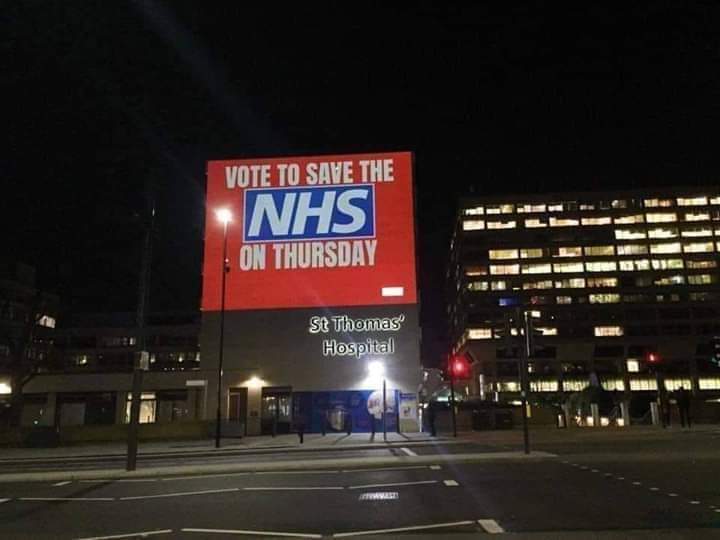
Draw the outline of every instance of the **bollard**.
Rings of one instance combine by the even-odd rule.
[[[655,402],[651,402],[650,405],[651,417],[652,421],[652,425],[656,426],[660,425],[660,421],[659,408],[657,403]]]
[[[621,411],[622,427],[630,427],[630,411],[629,402],[624,401],[620,405]]]
[[[592,423],[594,427],[598,427],[602,424],[600,422],[599,405],[596,403],[591,403],[591,409]]]

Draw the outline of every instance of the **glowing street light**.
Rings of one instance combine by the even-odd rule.
[[[374,360],[369,362],[367,367],[369,376],[374,379],[378,379],[384,376],[385,372],[385,368],[383,362],[378,360]]]
[[[221,406],[223,367],[224,339],[224,325],[226,286],[226,275],[230,270],[227,254],[228,225],[232,220],[232,214],[230,210],[226,208],[221,208],[216,210],[216,217],[223,225],[223,245],[222,268],[221,291],[221,303],[220,326],[219,349],[218,377],[217,398],[216,427],[215,447],[220,448],[221,432]]]
[[[221,208],[216,210],[215,214],[217,219],[226,226],[230,222],[232,221],[232,214],[230,210],[226,208]]]

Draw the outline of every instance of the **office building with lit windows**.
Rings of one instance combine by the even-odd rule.
[[[657,390],[657,372],[662,372],[665,388],[670,391],[683,386],[696,394],[720,391],[720,370],[711,360],[710,344],[714,335],[720,335],[720,187],[511,196],[476,197],[462,199],[452,243],[448,279],[450,287],[448,310],[454,350],[471,358],[477,394],[489,400],[518,391],[518,356],[521,344],[520,332],[507,323],[521,307],[531,311],[538,336],[528,365],[531,392],[573,392],[586,387],[594,373],[605,389],[628,392]]]

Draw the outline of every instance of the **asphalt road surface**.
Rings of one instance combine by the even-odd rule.
[[[513,461],[390,467],[368,470],[334,470],[222,474],[148,479],[0,484],[0,538],[135,538],[143,534],[151,538],[261,538],[278,534],[312,538],[369,538],[372,531],[384,537],[464,538],[466,533],[477,535],[522,533],[529,538],[720,538],[720,458],[717,451],[720,440],[716,432],[680,433],[673,437],[584,441],[555,439],[537,443],[538,448],[557,453],[559,457],[536,461]],[[413,446],[415,453],[472,451],[473,444]]]

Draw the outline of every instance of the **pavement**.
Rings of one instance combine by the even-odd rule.
[[[496,533],[510,539],[636,539],[720,538],[720,492],[715,479],[720,477],[720,427],[704,426],[694,430],[626,429],[532,429],[531,442],[535,454],[528,458],[521,452],[522,434],[518,431],[467,433],[458,438],[417,436],[374,443],[361,434],[341,441],[337,434],[315,441],[311,435],[302,448],[289,438],[247,440],[214,456],[205,442],[143,446],[143,456],[171,453],[163,459],[178,460],[178,464],[157,467],[158,461],[142,461],[136,477],[19,480],[0,483],[0,538],[66,538],[71,539],[150,538],[334,538],[471,539]],[[103,453],[94,448],[52,449],[52,454],[33,450],[31,460],[62,465],[63,460],[111,458],[120,447],[106,447]],[[3,452],[5,478],[11,473],[11,461],[23,461],[21,454],[9,457]],[[79,471],[91,474],[118,470],[114,467]],[[174,466],[195,469],[190,474],[176,474]],[[62,469],[39,471],[43,474],[69,472]],[[211,473],[197,468],[216,467]],[[157,474],[140,474],[157,468]]]

